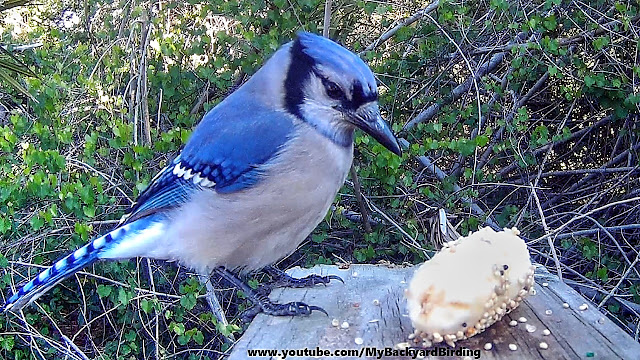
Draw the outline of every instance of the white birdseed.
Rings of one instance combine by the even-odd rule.
[[[526,327],[527,332],[531,333],[535,332],[537,328],[533,325],[529,324],[526,324],[525,329]]]
[[[568,303],[567,304],[566,302],[562,304],[563,308],[567,309],[568,308],[570,307]]]
[[[518,322],[515,320],[513,320],[509,322],[509,325],[513,327],[513,326],[517,326]]]
[[[547,336],[551,334],[550,331],[551,330],[546,329],[545,328],[542,332],[543,335]]]
[[[552,310],[548,309],[545,311],[546,316],[547,315],[552,315]]]
[[[525,323],[527,322],[527,319],[524,317],[520,317],[518,320],[518,322]]]
[[[516,351],[518,348],[516,344],[511,343],[511,344],[508,345],[509,349],[513,351]]]
[[[341,328],[345,329],[349,328],[349,323],[345,321],[345,323],[344,321],[341,325]]]
[[[373,305],[377,306],[380,305],[380,301],[378,299],[374,299],[373,301]]]
[[[588,305],[587,304],[583,304],[579,306],[579,310],[582,311],[584,311],[588,309]]]
[[[543,282],[542,285],[544,287],[548,287],[549,284],[547,282]]]
[[[357,271],[355,271],[352,273],[352,277],[358,277],[358,275],[359,275]]]
[[[333,319],[331,323],[333,327],[338,327],[340,324],[338,319]]]
[[[361,345],[362,345],[364,341],[363,340],[362,338],[358,337],[356,338],[355,338],[354,342],[356,343],[354,344]]]
[[[541,342],[539,345],[540,349],[546,350],[547,348],[548,350],[548,344],[545,342]]]
[[[485,343],[484,348],[484,349],[488,351],[492,349],[493,346],[492,343],[488,342],[490,343]]]

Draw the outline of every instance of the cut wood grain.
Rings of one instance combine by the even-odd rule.
[[[346,283],[333,282],[326,287],[320,286],[309,289],[276,289],[269,298],[280,303],[299,301],[323,307],[330,315],[315,313],[307,317],[275,317],[258,315],[241,338],[234,346],[228,360],[248,359],[247,349],[266,349],[285,350],[320,349],[332,351],[339,349],[392,349],[400,343],[406,342],[413,329],[407,314],[406,305],[403,294],[415,268],[393,267],[366,265],[352,265],[347,270],[332,266],[317,266],[311,269],[293,268],[287,272],[294,277],[302,277],[312,273],[325,275],[334,274],[342,277]],[[519,307],[483,333],[456,344],[456,349],[464,348],[479,353],[483,359],[640,359],[640,345],[601,313],[594,306],[541,266],[536,272],[536,294],[528,297]],[[508,322],[525,317],[528,321],[512,327]],[[445,343],[433,346],[452,351]],[[540,349],[540,342],[548,343],[548,349]],[[535,331],[527,332],[526,325],[535,326]],[[484,350],[485,344],[491,342],[492,350]],[[312,359],[314,356],[301,356],[294,359]],[[518,346],[515,351],[509,349],[509,343]],[[587,310],[578,310],[582,304],[587,304]],[[334,318],[340,325],[336,327],[331,324]],[[543,329],[549,329],[550,335],[543,335]],[[348,329],[340,326],[345,322],[349,324]],[[362,339],[362,344],[356,344],[356,338]],[[562,303],[568,303],[570,308],[564,308]],[[361,358],[374,359],[374,355]],[[431,357],[437,359],[447,357]]]

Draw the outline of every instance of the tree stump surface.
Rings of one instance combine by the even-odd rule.
[[[292,276],[301,277],[311,274],[336,274],[344,280],[345,284],[334,281],[326,286],[298,289],[275,289],[270,296],[271,300],[280,303],[299,301],[322,307],[329,313],[328,317],[318,311],[307,317],[275,317],[259,314],[231,350],[228,360],[248,359],[248,349],[292,350],[319,349],[333,351],[339,349],[364,349],[362,359],[375,359],[375,356],[366,356],[365,350],[375,348],[381,352],[407,341],[413,330],[403,293],[416,267],[390,267],[379,265],[352,265],[347,269],[322,265],[309,269],[293,268],[286,272]],[[536,294],[530,296],[516,309],[484,332],[469,339],[457,342],[455,349],[441,343],[427,349],[440,348],[451,352],[464,348],[472,352],[454,354],[450,356],[426,356],[435,359],[456,358],[461,359],[468,355],[472,359],[478,354],[483,359],[640,359],[640,344],[597,310],[595,306],[541,266],[536,271]],[[513,327],[508,322],[525,317],[528,321]],[[286,358],[306,359],[331,357],[291,356]],[[259,356],[255,359],[278,359],[277,356]],[[487,342],[492,342],[492,349],[488,351],[483,348]],[[540,349],[540,342],[548,343],[548,350]],[[534,326],[536,331],[527,332],[526,324]],[[517,350],[509,350],[509,344],[516,344]],[[584,303],[589,307],[585,310],[578,310]],[[337,327],[332,325],[334,318],[340,323]],[[551,335],[543,335],[543,329],[548,329]],[[410,358],[389,356],[383,359]],[[362,344],[356,344],[356,338],[362,339]],[[570,308],[564,308],[562,303],[568,303]],[[359,358],[346,356],[333,358]]]

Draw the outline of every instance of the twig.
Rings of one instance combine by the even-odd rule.
[[[505,124],[508,124],[512,122],[519,108],[525,105],[533,95],[539,91],[549,78],[549,73],[545,71],[545,74],[531,87],[527,93],[515,102],[510,112],[504,120]],[[482,155],[478,163],[478,168],[482,169],[486,163],[489,159],[489,156],[492,152],[494,147],[493,146],[502,136],[506,127],[503,125],[495,132],[488,147]],[[518,164],[515,161],[514,164]]]
[[[615,119],[613,115],[607,116],[601,119],[592,125],[572,133],[568,138],[560,140],[559,141],[542,146],[532,151],[532,155],[536,156],[541,153],[546,151],[553,146],[561,145],[567,142],[583,136]],[[502,177],[507,177],[505,175],[518,168],[517,162],[514,162],[508,166],[504,167],[499,173]]]
[[[330,25],[331,17],[331,8],[332,0],[326,0],[325,3],[324,11],[323,26],[323,36],[328,38],[329,36]]]
[[[434,103],[411,120],[404,126],[403,131],[406,131],[418,124],[432,119],[440,110],[442,106],[451,103],[459,98],[471,88],[471,85],[485,75],[495,70],[502,62],[506,56],[506,52],[502,52],[493,55],[488,62],[483,63],[476,72],[470,75],[465,81],[454,88],[450,96],[439,103]],[[511,41],[516,42],[520,42],[526,35],[526,33],[521,32]]]
[[[640,197],[635,197],[628,199],[622,200],[610,203],[592,210],[584,214],[577,215],[572,218],[554,230],[549,233],[542,236],[530,242],[529,245],[536,243],[554,235],[558,233],[575,221],[579,220],[598,212],[605,209],[609,208],[613,206],[619,205],[631,202],[640,201]]]
[[[640,253],[638,253],[632,264],[630,264],[625,272],[621,277],[618,282],[614,287],[603,299],[598,305],[598,308],[602,307],[615,293],[618,290],[622,283],[627,277],[631,271],[635,267],[638,262],[640,258]]]
[[[560,234],[556,236],[557,239],[561,239],[580,236],[597,234],[601,231],[607,231],[611,232],[612,231],[631,230],[640,229],[640,224],[629,224],[625,225],[615,226],[592,228],[594,229],[580,230],[568,233]]]
[[[360,54],[367,52],[372,50],[390,38],[398,31],[405,26],[407,26],[417,21],[427,14],[437,9],[439,5],[439,0],[435,0],[430,4],[426,7],[418,11],[412,15],[406,18],[397,21],[393,27],[389,30],[384,33],[377,39],[365,48]]]
[[[43,46],[43,42],[37,42],[35,43],[15,46],[15,45],[11,46],[3,45],[2,46],[3,49],[9,52],[21,52],[26,50],[30,50],[35,48]]]
[[[470,206],[471,211],[478,216],[485,218],[485,223],[495,229],[500,229],[500,226],[476,204],[470,199],[466,197],[461,197],[461,200],[465,203]],[[446,174],[427,156],[420,156],[416,159],[427,169],[431,172],[441,181],[442,181],[446,178]],[[409,144],[407,140],[403,138],[398,139],[403,147],[409,147]],[[463,189],[458,185],[453,183],[453,191],[458,192]]]
[[[211,84],[208,80],[206,85],[204,89],[199,96],[197,101],[192,108],[190,112],[191,116],[196,114],[202,109],[204,105],[213,94],[215,90],[215,87],[211,85]]]
[[[361,212],[361,218],[362,224],[366,233],[370,233],[372,230],[369,220],[369,216],[367,208],[364,203],[361,188],[356,170],[354,165],[352,164],[350,171],[352,182],[353,180],[353,187],[356,199]]]
[[[631,151],[636,151],[640,149],[640,142],[639,142],[618,155],[599,168],[602,169],[611,168],[611,167],[624,160]],[[598,174],[590,174],[579,181],[575,183],[566,190],[567,193],[571,192],[577,189],[595,177]],[[555,203],[558,199],[564,195],[564,191],[563,194],[560,194],[546,201],[542,206],[546,208]]]
[[[116,185],[110,177],[106,174],[79,160],[67,157],[65,160],[70,164],[79,167],[83,167],[92,171],[104,178],[104,179],[124,196],[128,200],[130,204],[133,204],[133,200],[129,197],[127,193],[121,189],[118,185]]]
[[[563,280],[562,271],[560,265],[560,261],[559,261],[553,240],[549,236],[548,243],[556,268],[558,278],[562,281]],[[540,216],[543,227],[545,233],[549,233],[549,228],[547,225],[541,205],[535,189],[534,188],[533,184],[530,183],[531,189],[531,193],[535,200]]]

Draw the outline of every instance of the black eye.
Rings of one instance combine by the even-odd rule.
[[[336,100],[340,100],[344,99],[344,93],[336,83],[329,81],[325,81],[325,86],[327,94],[331,98]]]

